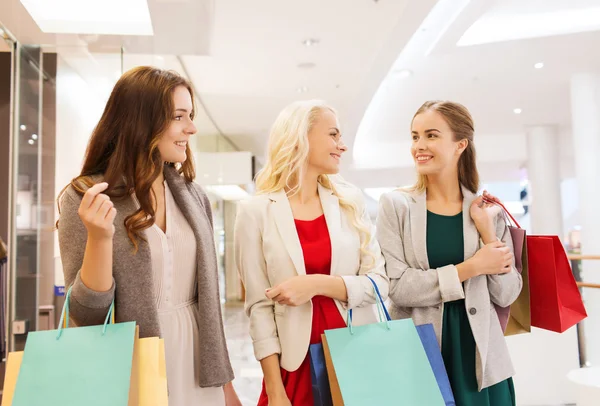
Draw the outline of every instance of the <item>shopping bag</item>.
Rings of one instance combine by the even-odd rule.
[[[513,249],[516,269],[521,274],[523,283],[521,292],[513,304],[507,307],[502,307],[495,304],[495,309],[505,336],[527,333],[531,332],[531,316],[529,279],[526,230],[521,228],[519,224],[509,211],[500,203],[496,203],[502,208],[511,237],[513,244]]]
[[[529,272],[531,295],[531,324],[536,327],[561,333],[586,318],[587,314],[578,288],[563,246],[558,236],[527,236],[527,246],[529,262]]]
[[[323,345],[320,343],[309,345],[310,366],[311,372],[312,393],[313,391],[314,406],[332,406],[331,394],[323,349]]]
[[[11,406],[14,394],[14,391],[18,377],[23,355],[22,351],[18,352],[12,352],[8,354],[6,363],[5,376],[2,395],[2,401],[1,406]]]
[[[164,340],[157,337],[150,337],[136,340],[135,345],[133,360],[132,376],[129,399],[129,406],[168,406],[168,395],[164,346]]]
[[[375,288],[380,318],[380,323],[358,326],[352,326],[352,311],[348,311],[348,327],[325,331],[327,345],[343,401],[345,406],[360,405],[383,405],[394,404],[444,406],[445,402],[433,371],[412,319],[390,320],[385,316],[387,312],[379,294],[375,283],[371,280]],[[332,385],[332,397],[335,390]]]
[[[136,327],[136,339],[134,343],[134,351],[129,399],[129,406],[168,406],[168,398],[164,341],[158,337],[138,339]],[[1,406],[11,406],[15,387],[23,355],[23,351],[9,353],[7,361]]]
[[[332,401],[333,406],[344,406],[344,403],[334,367],[332,362],[331,355],[327,341],[326,335],[322,333],[322,346],[324,354],[325,361],[327,373],[330,389]]]
[[[55,406],[107,406],[128,406],[136,327],[134,322],[109,324],[113,311],[114,303],[110,308],[104,325],[70,328],[63,328],[63,320],[68,324],[68,312],[71,290],[67,294],[58,330],[37,331],[29,333],[24,350],[12,401],[12,406],[30,406],[34,405]]]
[[[526,244],[527,266],[530,296],[531,326],[561,333],[586,318],[587,313],[569,263],[565,250],[558,236],[539,236],[526,236]],[[503,205],[499,204],[507,214],[509,212]],[[511,217],[519,229],[520,227],[517,222]]]
[[[456,405],[452,390],[443,359],[437,340],[434,329],[432,324],[423,324],[415,327],[419,336],[434,374],[446,406],[454,406]]]

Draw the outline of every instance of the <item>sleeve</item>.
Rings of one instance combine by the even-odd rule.
[[[377,225],[377,236],[385,259],[387,273],[390,280],[390,289],[389,296],[395,305],[402,307],[426,307],[435,306],[439,304],[464,298],[464,291],[458,275],[458,271],[455,265],[450,265],[439,268],[426,270],[422,269],[412,268],[408,265],[405,258],[402,229],[397,210],[407,211],[409,206],[404,202],[398,202],[399,208],[395,207],[393,197],[389,194],[385,194],[381,197]],[[422,241],[423,247],[426,241]]]
[[[78,211],[81,199],[70,186],[65,192],[61,200],[58,230],[59,247],[65,282],[66,289],[72,288],[69,309],[71,318],[76,325],[82,326],[103,324],[115,294],[115,285],[114,278],[111,289],[105,292],[99,292],[89,289],[82,281],[80,277],[80,270],[82,265],[87,243],[87,231],[79,216]]]
[[[239,203],[234,229],[235,262],[246,291],[245,310],[250,320],[250,333],[253,343],[255,357],[259,361],[273,354],[281,354],[281,349],[275,319],[273,302],[265,296],[265,290],[270,287],[263,250],[261,231],[258,222],[252,212],[253,206],[251,201]]]
[[[367,277],[367,275],[376,283],[383,301],[387,300],[389,288],[389,280],[385,270],[385,261],[375,234],[375,229],[369,216],[363,198],[359,194],[358,207],[361,213],[361,217],[363,224],[369,229],[370,239],[366,247],[366,252],[361,253],[358,275],[350,275],[342,276],[347,290],[348,300],[344,307],[349,309],[367,306],[376,302],[376,298],[372,283]],[[360,244],[362,245],[367,237],[364,233],[360,233]]]

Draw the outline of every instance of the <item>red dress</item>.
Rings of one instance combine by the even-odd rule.
[[[310,221],[294,220],[303,252],[306,274],[330,274],[331,264],[331,243],[324,215]],[[312,406],[313,402],[310,366],[310,360],[307,347],[307,355],[298,369],[292,372],[281,369],[282,380],[288,397],[293,406]],[[312,300],[313,309],[312,326],[310,340],[310,344],[321,343],[321,334],[326,330],[347,327],[333,299],[322,296],[315,296]],[[268,400],[263,379],[262,392],[258,402],[258,406],[268,406]]]

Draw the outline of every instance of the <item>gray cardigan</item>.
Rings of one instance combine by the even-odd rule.
[[[386,263],[386,270],[390,279],[389,297],[393,303],[391,316],[398,319],[412,317],[416,325],[432,323],[441,346],[444,303],[464,298],[477,348],[476,369],[479,390],[489,387],[514,375],[514,370],[500,324],[493,303],[504,307],[510,305],[519,295],[522,285],[521,276],[514,267],[509,273],[501,275],[483,275],[468,279],[462,284],[459,279],[456,267],[452,265],[430,270],[427,254],[426,241],[426,193],[409,192],[398,190],[384,194],[381,198],[377,226],[377,235]],[[473,256],[480,247],[479,234],[469,214],[470,205],[476,196],[463,187],[464,260]],[[503,218],[500,214],[495,220],[497,236],[512,249],[512,240]]]
[[[79,271],[83,261],[87,239],[87,231],[77,213],[82,197],[70,185],[61,199],[58,233],[60,250],[66,287],[72,287],[70,310],[70,315],[75,324],[81,326],[102,324],[113,298],[116,306],[115,322],[136,321],[139,326],[140,337],[161,336],[157,309],[153,298],[154,290],[150,249],[145,241],[139,240],[139,251],[135,255],[124,225],[124,219],[138,209],[133,197],[113,201],[117,212],[113,242],[113,284],[111,290],[104,292],[93,291],[82,283]],[[202,387],[222,386],[233,379],[233,371],[230,364],[223,327],[219,294],[216,255],[214,242],[211,207],[208,198],[199,185],[187,182],[172,166],[165,166],[164,175],[175,200],[194,232],[197,242],[197,267],[199,319],[199,330],[201,342],[199,359],[195,361],[199,364],[198,384]]]

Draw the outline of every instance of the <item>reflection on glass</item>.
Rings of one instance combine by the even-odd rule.
[[[39,193],[40,143],[40,110],[41,90],[40,59],[41,53],[39,47],[21,46],[18,58],[19,73],[17,82],[19,131],[15,145],[17,168],[15,183],[16,187],[16,206],[15,221],[16,229],[15,292],[15,320],[24,321],[29,331],[37,330],[38,296],[38,279],[39,227],[38,223],[40,198]],[[26,339],[26,334],[15,336],[15,350],[22,350]]]

